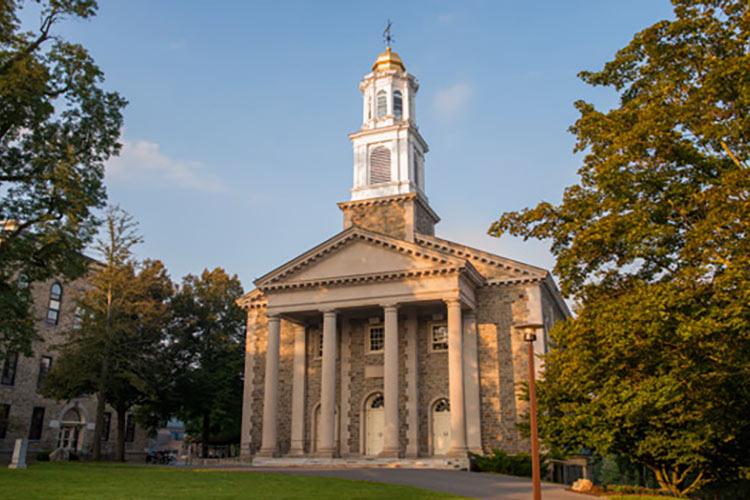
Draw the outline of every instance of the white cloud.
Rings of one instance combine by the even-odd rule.
[[[473,89],[471,85],[465,82],[460,82],[451,86],[437,91],[434,100],[434,104],[435,110],[439,117],[444,119],[453,118],[465,108],[473,94]]]
[[[109,160],[106,171],[109,182],[124,183],[147,182],[151,184],[158,184],[209,192],[223,191],[225,187],[219,179],[204,172],[204,166],[199,162],[176,159],[169,157],[161,151],[159,144],[144,140],[132,140],[123,139],[120,155]]]

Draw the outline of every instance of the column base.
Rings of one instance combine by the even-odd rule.
[[[378,456],[378,457],[385,458],[400,458],[400,451],[396,449],[397,450],[388,450],[384,449]]]
[[[290,457],[301,457],[305,456],[304,450],[302,449],[291,449],[287,455],[285,456]]]
[[[469,452],[467,448],[458,448],[454,449],[448,450],[447,457],[456,458],[467,458]]]
[[[256,455],[256,456],[261,457],[270,458],[274,458],[279,456],[278,451],[275,449],[260,449]]]
[[[319,450],[314,453],[314,456],[320,458],[336,458],[338,457],[338,453],[334,450]]]

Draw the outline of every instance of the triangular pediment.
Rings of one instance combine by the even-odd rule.
[[[385,275],[396,273],[409,274],[437,268],[462,267],[466,264],[464,260],[445,255],[439,252],[423,248],[416,244],[371,232],[355,227],[347,230],[296,258],[257,280],[256,284],[259,288],[282,284],[305,283],[335,280],[347,277]]]

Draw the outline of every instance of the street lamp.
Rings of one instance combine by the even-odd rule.
[[[530,409],[531,447],[532,473],[533,500],[541,500],[540,464],[537,417],[537,407],[535,385],[535,370],[534,343],[537,337],[536,331],[543,329],[543,324],[535,323],[523,323],[514,325],[515,329],[522,333],[528,349],[528,370]]]

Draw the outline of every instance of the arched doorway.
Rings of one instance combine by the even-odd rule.
[[[372,456],[378,456],[383,450],[384,439],[383,435],[384,431],[384,396],[380,393],[375,393],[369,397],[365,403],[364,434],[365,438],[364,441],[365,455]]]
[[[69,408],[64,414],[60,426],[60,431],[58,437],[58,448],[73,451],[79,451],[82,445],[84,420],[77,408]]]
[[[313,431],[312,442],[312,452],[315,452],[319,450],[321,445],[321,427],[322,423],[321,414],[321,404],[317,403],[314,409],[313,416],[313,423],[312,427]],[[334,446],[337,450],[339,446],[339,427],[338,408],[334,406]]]
[[[432,407],[432,433],[433,455],[447,455],[450,447],[451,430],[450,419],[450,405],[448,399],[442,398],[436,401]]]

